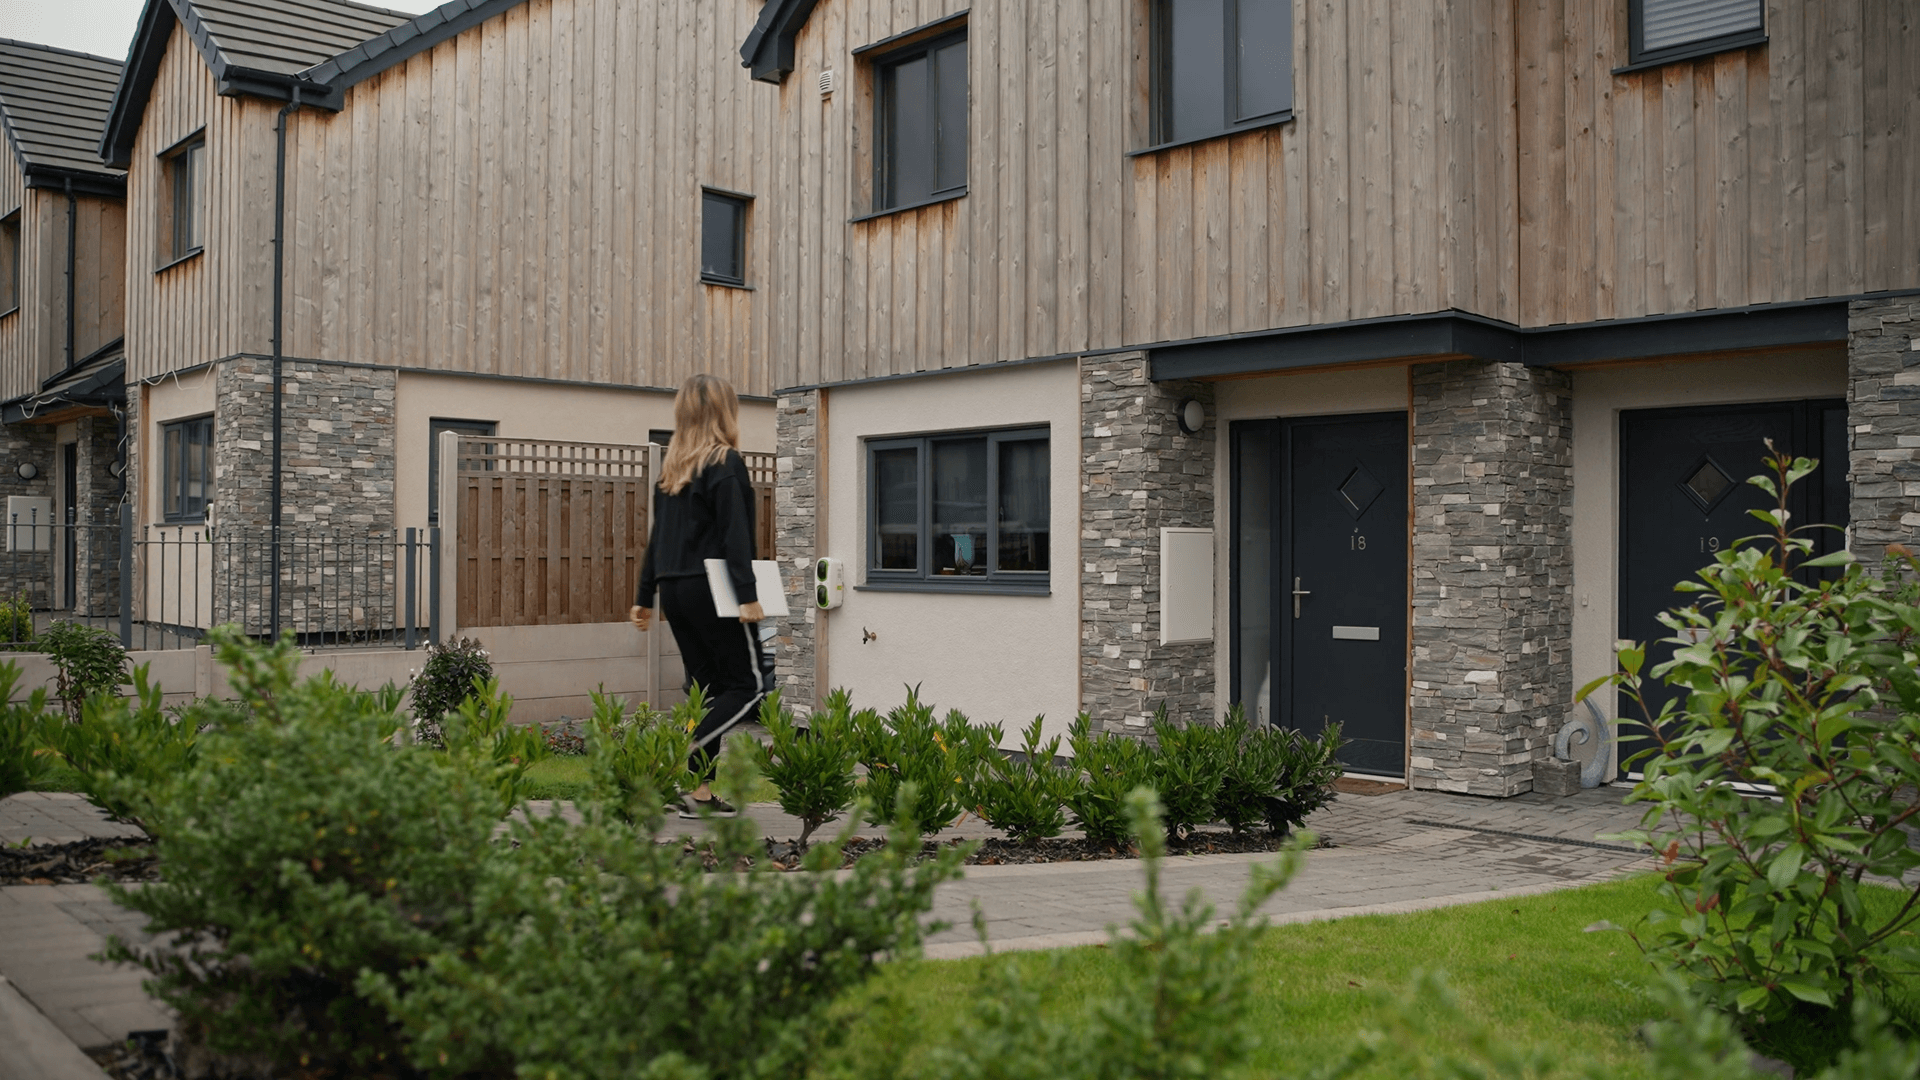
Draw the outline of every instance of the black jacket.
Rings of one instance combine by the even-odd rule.
[[[643,561],[635,604],[642,607],[653,608],[658,582],[664,578],[706,577],[706,559],[725,559],[738,601],[744,604],[758,601],[751,563],[755,554],[755,502],[752,484],[742,455],[730,449],[723,460],[698,472],[678,494],[667,494],[654,485],[652,534]]]

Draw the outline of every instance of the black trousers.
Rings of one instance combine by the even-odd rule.
[[[696,727],[690,765],[699,783],[711,779],[714,761],[726,733],[756,716],[761,699],[760,643],[756,625],[717,615],[706,576],[696,577],[664,578],[658,584],[660,615],[667,620],[679,647],[690,682],[701,687],[706,695],[707,712]]]

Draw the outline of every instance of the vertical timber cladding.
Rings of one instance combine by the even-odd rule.
[[[1849,311],[1849,392],[1852,550],[1871,567],[1877,563],[1888,544],[1897,542],[1920,549],[1920,352],[1913,347],[1920,342],[1920,295],[1852,302]]]
[[[1215,527],[1213,497],[1216,445],[1214,394],[1211,384],[1181,381],[1151,382],[1144,353],[1084,358],[1081,363],[1081,706],[1102,729],[1140,733],[1162,704],[1175,722],[1211,722],[1215,716],[1215,643],[1159,645],[1159,530],[1164,527]],[[1189,396],[1202,402],[1209,419],[1198,435],[1182,433],[1175,411]]]
[[[1455,361],[1412,368],[1414,503],[1414,557],[1410,781],[1414,787],[1503,797],[1531,790],[1531,760],[1546,753],[1559,718],[1571,702],[1571,401],[1569,376],[1551,370],[1479,361]]]

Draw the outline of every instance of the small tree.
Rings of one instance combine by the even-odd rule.
[[[408,687],[415,724],[414,736],[418,741],[437,746],[444,742],[443,717],[455,710],[494,674],[488,650],[477,639],[453,638],[446,641],[428,644],[426,663]]]
[[[784,708],[778,692],[768,695],[760,710],[760,720],[771,736],[770,744],[752,743],[760,771],[775,786],[782,811],[800,819],[803,827],[798,842],[804,849],[819,826],[832,822],[853,805],[858,792],[849,694],[841,689],[829,695],[825,708],[812,714],[809,728],[800,728],[791,710]]]
[[[130,682],[127,653],[117,638],[103,630],[63,620],[54,623],[40,636],[39,645],[56,666],[56,694],[72,722],[80,722],[83,703],[94,693],[117,693],[120,687]]]

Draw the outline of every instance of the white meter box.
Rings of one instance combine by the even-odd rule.
[[[9,553],[44,553],[52,550],[53,518],[52,498],[40,496],[8,496],[7,501],[7,519],[5,523],[5,550]]]
[[[1160,531],[1160,555],[1161,644],[1204,643],[1214,640],[1215,547],[1212,529],[1163,527]]]

